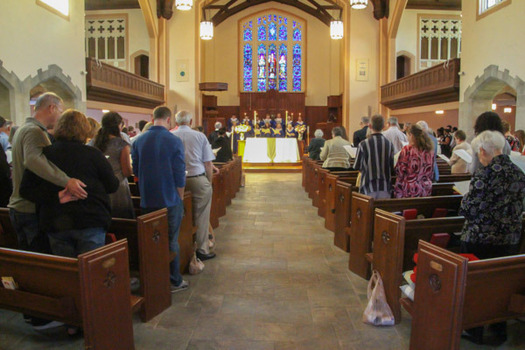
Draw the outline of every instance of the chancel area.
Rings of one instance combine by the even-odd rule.
[[[288,349],[395,350],[525,349],[525,51],[522,44],[524,0],[1,0],[0,13],[0,349]]]

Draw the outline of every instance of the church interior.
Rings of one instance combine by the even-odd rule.
[[[385,349],[525,349],[525,237],[523,221],[525,191],[514,194],[525,170],[525,49],[518,34],[524,29],[525,0],[1,0],[0,5],[0,139],[5,132],[6,176],[1,186],[10,188],[6,203],[0,202],[0,349]],[[49,157],[61,120],[74,110],[97,125],[86,148],[99,148],[113,168],[111,156],[99,145],[110,116],[117,118],[117,133],[108,139],[123,141],[117,167],[133,213],[128,217],[109,214],[102,247],[69,256],[52,253],[22,248],[18,196],[37,204],[31,215],[38,216],[47,206],[59,209],[90,198],[90,184],[85,199],[35,170],[43,161],[76,180]],[[181,210],[174,240],[170,205],[146,205],[146,190],[158,180],[143,181],[145,136],[168,129],[181,144],[186,186],[170,186]],[[429,187],[425,195],[398,195],[397,183],[405,176],[399,168],[407,147],[419,148],[415,134],[422,131],[431,153]],[[478,223],[491,211],[503,213],[499,230],[510,226],[505,215],[513,213],[516,233],[505,238],[509,253],[484,256],[465,249],[465,234],[489,229]],[[493,161],[503,156],[518,173],[501,181],[490,194],[500,206],[487,205],[472,215],[477,181],[490,178]],[[44,137],[32,166],[23,128],[46,104],[45,96],[56,96],[56,127],[38,124]],[[52,200],[41,203],[22,193],[28,171],[57,187]],[[377,167],[389,167],[387,190],[376,184],[370,192],[364,188]],[[193,140],[204,140],[206,149],[198,166],[187,159],[194,156],[188,126],[194,128]],[[489,139],[479,139],[487,133],[503,134],[501,147],[485,161]],[[158,183],[171,176],[171,160],[160,159]],[[417,187],[424,187],[423,171],[407,160],[407,172],[415,172]],[[205,210],[195,183],[205,180],[209,195]],[[392,149],[387,166],[366,153],[383,152]],[[385,133],[393,127],[403,140],[398,148]],[[31,324],[32,318],[59,325],[48,329]],[[482,115],[498,119],[495,126],[482,127]],[[172,144],[162,144],[158,136],[156,157]],[[509,204],[501,192],[522,197]],[[467,168],[457,171],[452,159],[463,161]],[[173,284],[173,273],[183,277],[182,284]],[[379,137],[387,142],[381,147],[372,142]],[[106,207],[115,200],[104,192]],[[455,151],[468,142],[470,151]],[[199,244],[204,231],[206,249]],[[181,261],[174,273],[173,261]],[[388,190],[387,197],[375,196]]]

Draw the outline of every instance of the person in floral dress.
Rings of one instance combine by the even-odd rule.
[[[395,198],[415,197],[425,197],[431,195],[432,187],[434,156],[434,146],[432,141],[426,132],[418,125],[414,123],[408,130],[408,138],[409,144],[401,150],[395,169],[397,177],[396,183],[394,187],[394,194]]]

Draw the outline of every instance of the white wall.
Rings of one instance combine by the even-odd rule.
[[[85,11],[85,15],[89,16],[121,14],[126,14],[128,18],[128,28],[127,33],[128,37],[127,60],[127,70],[134,73],[134,64],[130,58],[132,55],[138,51],[145,51],[149,54],[150,46],[150,40],[143,14],[141,9],[125,9],[121,10],[88,11]]]
[[[405,51],[415,56],[416,57],[416,61],[414,65],[416,73],[418,70],[417,60],[418,56],[418,42],[419,38],[418,31],[419,31],[418,16],[423,15],[438,16],[442,15],[447,16],[460,16],[462,11],[445,11],[423,10],[405,9],[403,12],[396,39],[396,52]],[[474,2],[478,0],[470,0],[470,2]]]
[[[525,22],[523,18],[525,11],[525,1],[514,0],[511,4],[479,20],[476,20],[476,6],[475,1],[463,1],[463,29],[462,36],[463,40],[461,70],[466,73],[461,80],[461,100],[465,91],[474,81],[477,76],[483,74],[484,69],[490,65],[498,65],[502,71],[508,69],[511,76],[518,76],[525,81],[525,47],[522,36],[525,31]]]
[[[349,68],[349,83],[347,87],[348,91],[349,105],[349,135],[359,129],[359,123],[362,116],[368,115],[369,107],[372,114],[378,113],[378,101],[379,93],[378,89],[379,69],[379,22],[374,19],[372,4],[366,10],[350,10],[350,37],[345,39],[350,47]],[[357,65],[357,59],[368,59],[369,63],[369,77],[368,81],[356,81]]]
[[[13,72],[22,81],[30,76],[35,76],[38,70],[47,70],[49,65],[55,64],[59,66],[65,74],[71,77],[72,83],[80,89],[82,94],[82,101],[86,101],[85,86],[85,77],[80,73],[85,70],[84,39],[84,1],[70,1],[70,15],[68,20],[36,4],[35,0],[1,0],[0,5],[0,53],[0,58],[5,69]],[[29,113],[29,96],[27,96],[27,105],[23,106],[24,100],[20,98],[20,105],[17,109],[17,114],[14,119],[21,120]]]
[[[495,65],[505,78],[505,71],[508,70],[508,76],[525,80],[525,47],[521,36],[525,29],[525,22],[522,17],[525,12],[525,1],[515,0],[510,4],[478,20],[476,14],[476,1],[463,1],[463,8],[462,56],[461,69],[465,74],[461,77],[460,86],[460,124],[465,128],[471,128],[476,115],[490,107],[490,100],[478,106],[475,102],[465,100],[465,91],[474,84],[476,77],[483,75],[485,70],[488,66]],[[525,91],[517,91],[518,95],[516,119],[516,129],[525,128]]]

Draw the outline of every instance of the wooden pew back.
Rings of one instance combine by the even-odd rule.
[[[144,304],[141,312],[141,316],[144,321],[148,321],[163,311],[171,306],[170,282],[169,263],[170,259],[168,229],[167,209],[162,209],[151,213],[139,216],[136,220],[113,218],[108,232],[113,233],[119,239],[127,239],[129,243],[130,259],[130,267],[138,269],[140,276],[140,293],[144,298]]]
[[[413,198],[389,199],[375,200],[369,196],[364,195],[356,192],[352,194],[351,215],[351,226],[350,230],[351,252],[349,260],[349,269],[353,272],[362,277],[368,279],[370,276],[370,265],[366,258],[366,254],[371,252],[374,232],[374,219],[375,209],[378,208],[392,212],[412,208],[417,208],[419,214],[423,214],[426,217],[431,217],[435,208],[444,208],[456,211],[458,210],[463,197],[461,195],[441,196]]]
[[[376,209],[374,223],[373,268],[379,272],[383,280],[387,301],[393,312],[397,323],[401,322],[401,306],[399,302],[401,295],[399,287],[402,283],[402,272],[414,268],[413,257],[417,251],[420,240],[429,241],[434,233],[451,233],[460,232],[464,224],[464,217],[461,216],[418,220],[407,220],[403,217],[381,209]]]
[[[410,350],[423,349],[431,350],[446,349],[458,350],[462,330],[486,324],[498,322],[525,315],[525,255],[520,255],[468,262],[466,258],[421,240],[419,247],[417,281],[414,303],[404,298],[403,303],[412,314],[412,329],[410,343]]]
[[[34,316],[61,321],[71,325],[84,326],[85,349],[134,349],[132,318],[131,312],[134,301],[130,295],[129,288],[130,284],[126,241],[119,241],[81,255],[76,259],[22,251],[4,248],[0,248],[0,276],[11,276],[18,284],[20,289],[14,290],[0,288],[0,307]]]

